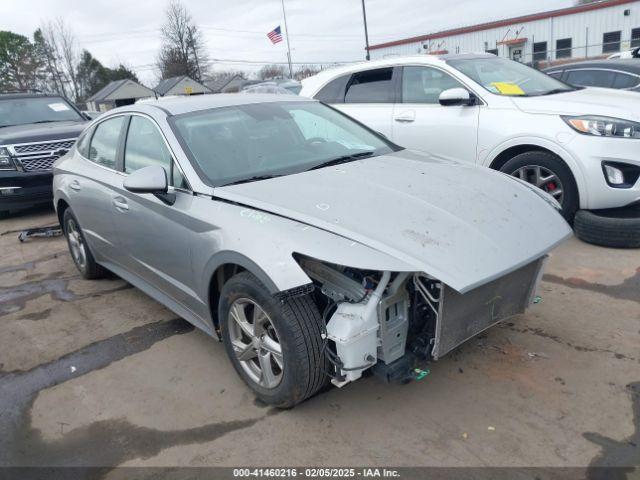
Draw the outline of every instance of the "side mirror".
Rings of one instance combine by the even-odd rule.
[[[151,165],[137,170],[128,176],[124,181],[124,188],[130,192],[139,193],[148,193],[153,194],[162,193],[166,193],[168,189],[168,183],[165,169],[157,165]]]
[[[475,104],[475,96],[472,96],[469,91],[463,88],[454,88],[446,90],[440,93],[439,99],[439,103],[443,106],[470,106]]]
[[[165,169],[158,165],[151,165],[137,170],[129,175],[124,181],[123,185],[125,189],[133,193],[152,194],[171,206],[175,203],[176,197],[174,193],[169,193],[167,175]]]

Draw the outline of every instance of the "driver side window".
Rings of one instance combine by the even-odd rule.
[[[153,165],[160,165],[165,169],[170,185],[180,188],[186,188],[186,183],[179,170],[176,168],[170,152],[165,145],[164,140],[157,127],[149,120],[140,116],[134,115],[131,118],[127,134],[124,155],[124,171],[129,174],[139,169]]]
[[[408,66],[403,68],[402,85],[402,103],[416,103],[439,104],[439,96],[444,91],[453,88],[465,88],[461,83],[443,71],[434,68],[415,66]]]

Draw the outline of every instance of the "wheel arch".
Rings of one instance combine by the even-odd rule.
[[[513,139],[500,145],[492,150],[485,158],[483,164],[494,170],[498,170],[509,160],[515,156],[524,153],[532,151],[539,151],[551,154],[555,156],[568,167],[574,178],[578,192],[578,199],[581,207],[586,203],[587,195],[587,186],[583,172],[578,162],[564,149],[556,143],[544,139],[532,138],[522,138],[520,139]]]
[[[207,287],[207,298],[211,317],[215,329],[219,330],[219,321],[217,312],[221,289],[227,281],[236,274],[243,271],[247,271],[254,275],[267,289],[272,294],[277,293],[279,290],[275,283],[263,269],[259,267],[256,263],[247,257],[239,253],[230,251],[222,251],[215,255],[208,264],[205,270],[206,283]]]

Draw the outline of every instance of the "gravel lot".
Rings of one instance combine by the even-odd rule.
[[[47,209],[28,212],[0,223],[0,465],[201,466],[220,465],[535,466],[640,465],[640,250],[613,250],[591,246],[572,239],[553,253],[539,292],[543,300],[523,316],[496,327],[431,366],[431,374],[421,381],[402,386],[385,385],[370,377],[341,389],[330,389],[290,411],[275,411],[257,402],[232,369],[221,345],[120,279],[85,281],[78,276],[63,238],[33,239],[21,245],[10,231],[56,223],[54,214]]]

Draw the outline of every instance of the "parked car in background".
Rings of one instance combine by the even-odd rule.
[[[611,59],[636,59],[640,58],[640,47],[635,47],[635,48],[621,52],[618,52],[613,54],[606,58]]]
[[[293,94],[299,94],[302,87],[301,83],[295,80],[289,79],[276,79],[258,83],[256,83],[243,87],[242,91],[249,89],[255,89],[259,87],[276,87],[281,88],[287,90]],[[261,91],[257,90],[252,93],[275,93],[273,92]]]
[[[640,97],[632,92],[574,87],[517,62],[487,54],[396,57],[327,70],[303,81],[302,95],[326,102],[382,133],[393,141],[408,148],[426,151],[443,158],[485,166],[515,176],[547,192],[560,202],[566,219],[572,222],[577,210],[576,231],[582,239],[603,244],[622,246],[640,246],[640,218],[629,218],[628,210],[640,200]],[[613,218],[611,227],[602,232],[591,222],[593,215]]]
[[[17,210],[43,203],[50,203],[52,198],[52,163],[71,149],[80,133],[86,125],[88,118],[66,99],[57,95],[16,93],[18,94],[0,94],[0,216],[7,216],[10,211]]]
[[[640,61],[634,60],[594,60],[561,65],[545,69],[542,71],[555,78],[563,81],[574,86],[587,87],[595,87],[619,89],[636,91],[640,92]]]
[[[291,91],[276,84],[265,83],[250,86],[240,91],[240,93],[247,94],[266,94],[289,95],[295,95],[295,93]]]
[[[526,183],[473,165],[464,165],[405,150],[343,114],[316,101],[294,96],[220,94],[162,100],[119,108],[104,114],[83,133],[73,151],[56,163],[54,181],[55,204],[75,264],[85,278],[99,278],[108,268],[211,335],[221,338],[235,370],[262,401],[281,407],[292,406],[317,392],[330,378],[338,387],[357,379],[370,368],[386,379],[409,380],[419,362],[442,357],[458,345],[501,320],[524,311],[533,299],[546,254],[571,234],[555,199]]]

